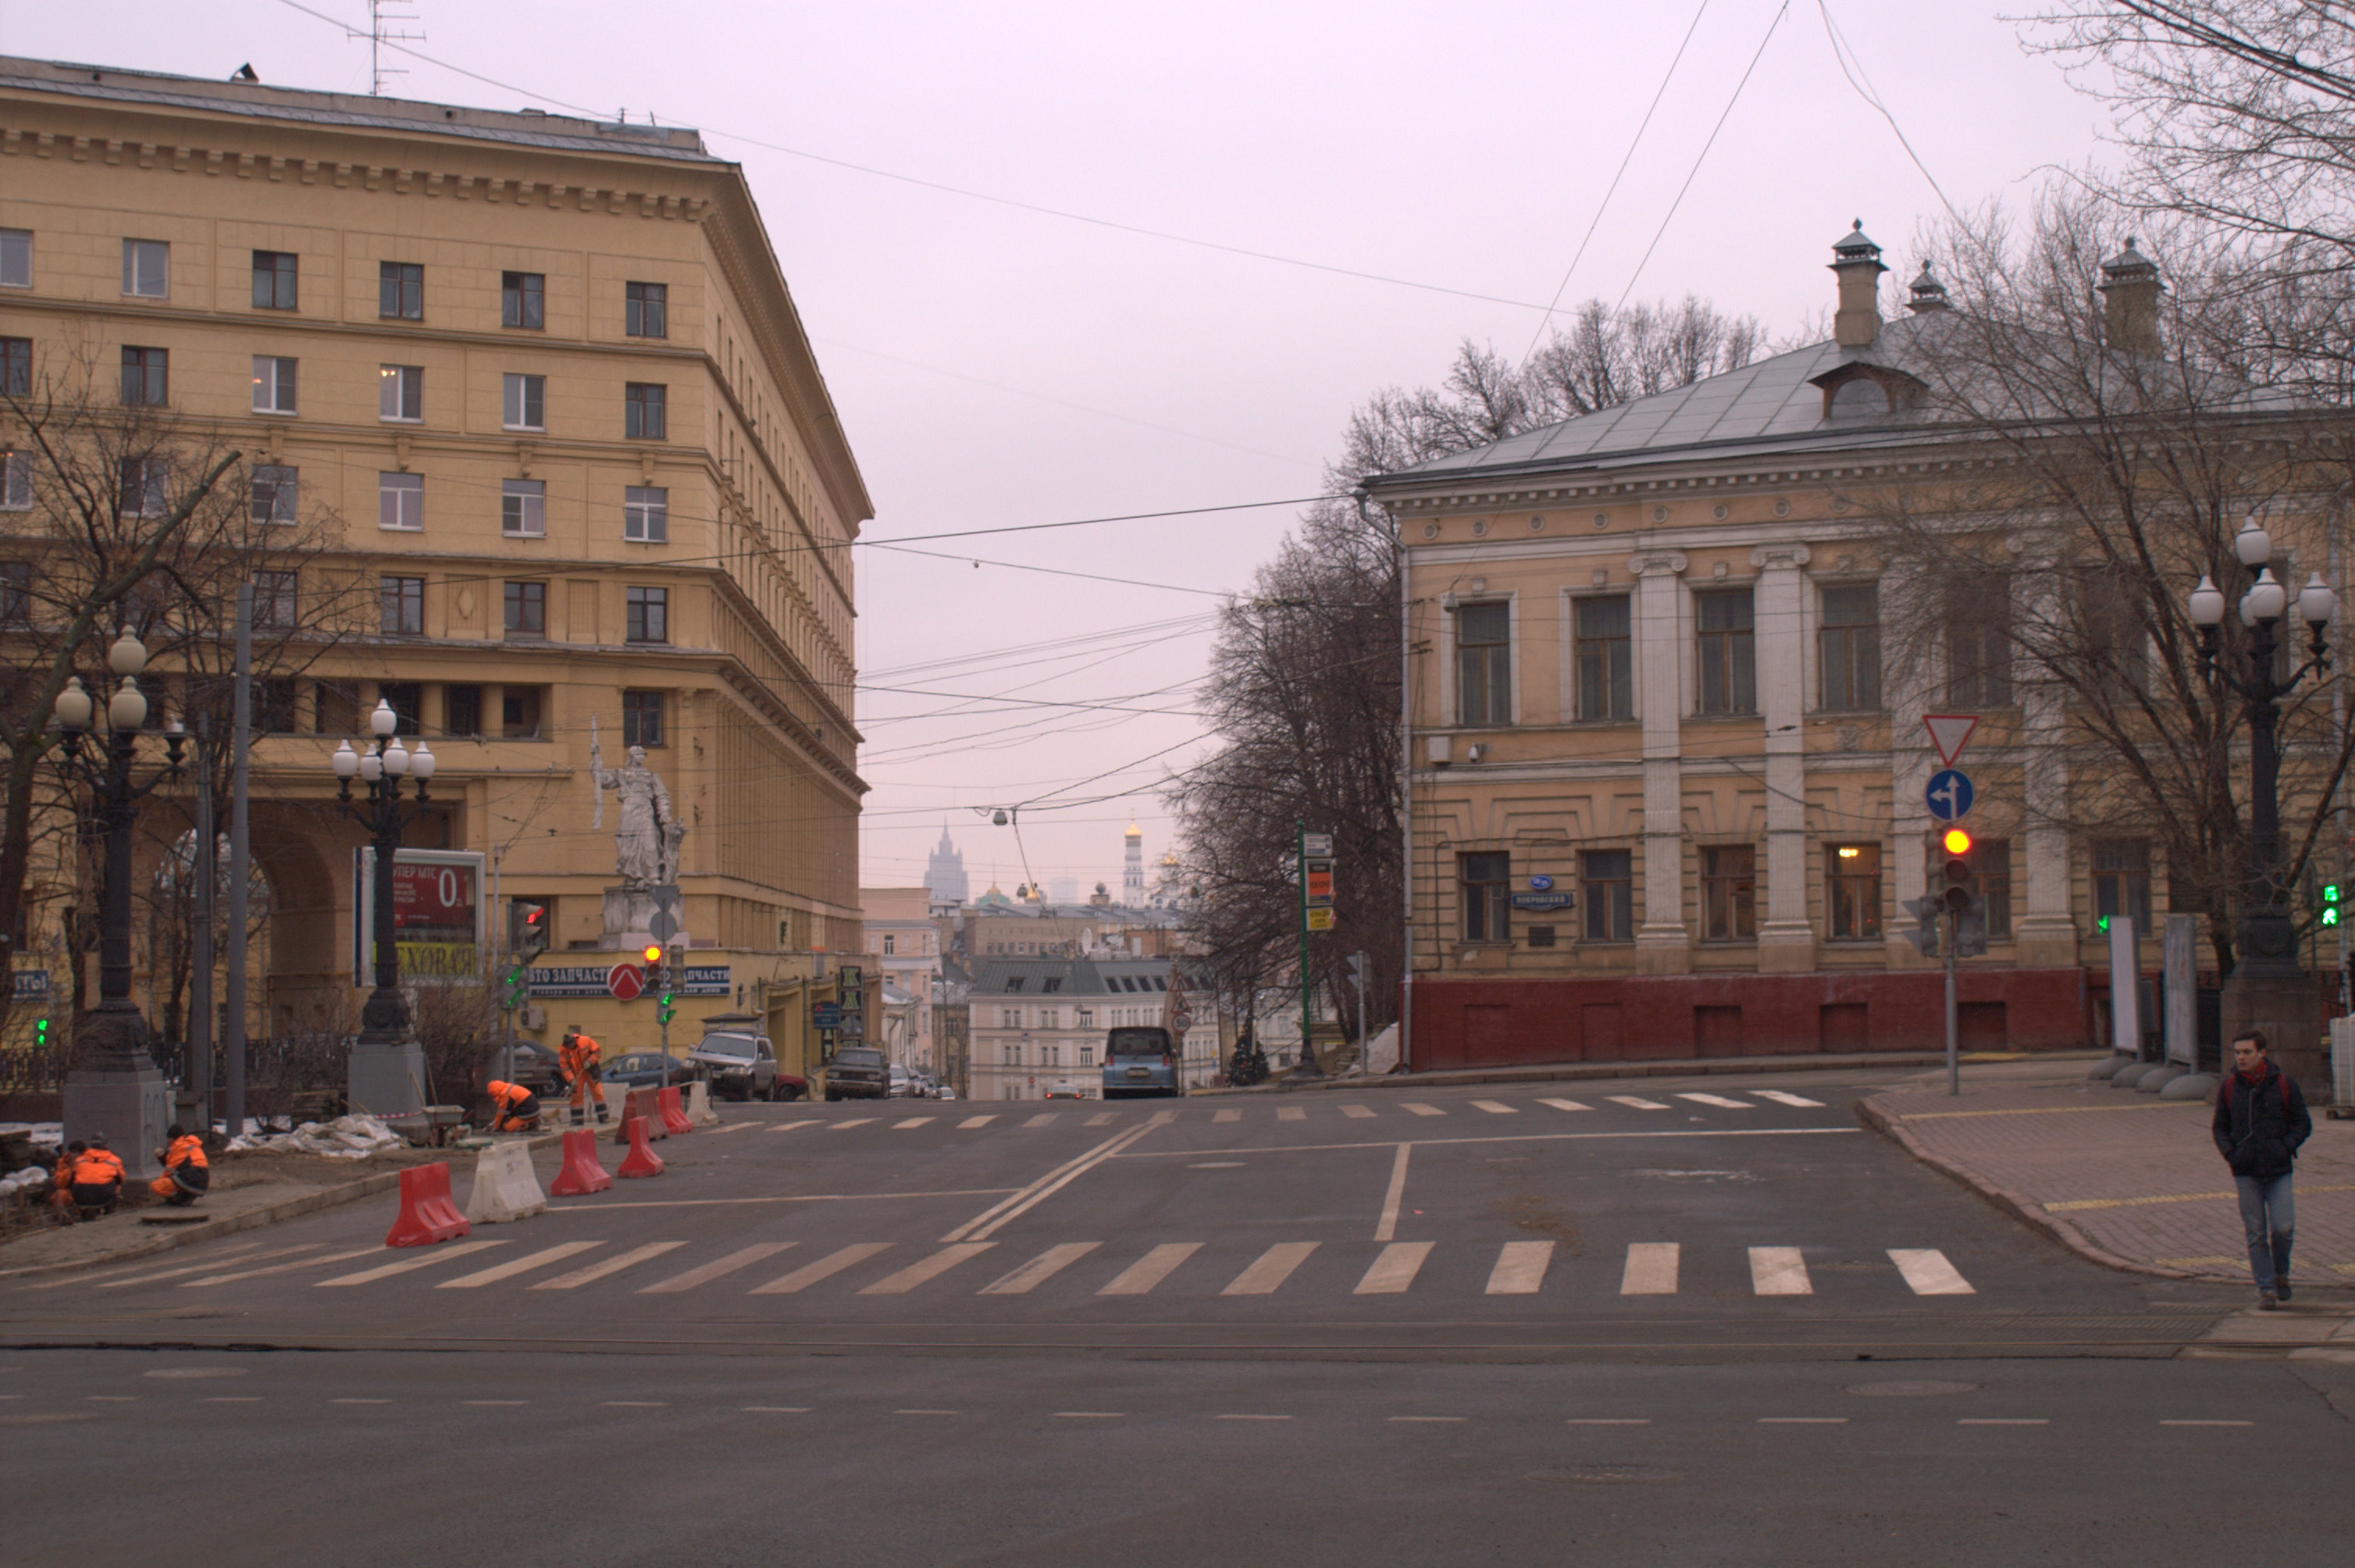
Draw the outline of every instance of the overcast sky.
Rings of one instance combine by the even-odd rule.
[[[1465,337],[1524,352],[1593,225],[1561,303],[1699,294],[1785,333],[1833,303],[1828,246],[1858,218],[1903,269],[1941,197],[1835,58],[1826,5],[1859,72],[1950,201],[2024,200],[2048,166],[2094,156],[2102,115],[1982,0],[1581,0],[1344,5],[1297,0],[962,4],[414,0],[402,29],[424,35],[389,93],[496,108],[574,104],[700,126],[717,153],[743,162],[879,510],[866,539],[1287,500],[1313,495],[1350,409],[1378,387],[1434,382]],[[1157,784],[1207,750],[1188,710],[1221,592],[1243,588],[1295,515],[1278,506],[918,545],[945,560],[872,547],[858,551],[867,886],[914,885],[945,821],[977,882],[1119,885],[1122,827],[1137,819],[1153,861],[1169,846]],[[0,52],[224,77],[246,60],[270,83],[367,91],[368,46],[285,0],[0,0]],[[942,692],[1172,712],[962,705]],[[1599,224],[1598,207],[1665,77],[1666,92]],[[360,0],[303,0],[366,32]],[[1026,803],[1019,836],[975,813]],[[1397,281],[1380,282],[1234,253],[1242,250]]]

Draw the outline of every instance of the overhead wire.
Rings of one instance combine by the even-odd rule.
[[[1828,0],[1817,0],[1817,5],[1837,65],[1854,91],[1886,121],[1905,154],[1933,189],[1951,218],[1959,223],[1963,218],[1915,150],[1891,111],[1871,85],[1861,60],[1829,12]]]

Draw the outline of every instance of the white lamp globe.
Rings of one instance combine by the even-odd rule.
[[[2233,543],[2237,558],[2244,567],[2254,570],[2263,566],[2271,560],[2272,549],[2269,536],[2253,516],[2246,518]]]
[[[360,752],[358,766],[359,775],[364,782],[374,784],[379,781],[383,774],[383,764],[381,759],[373,750]]]
[[[71,677],[54,704],[53,711],[60,726],[69,731],[81,731],[89,729],[93,712],[93,701],[78,677]]]
[[[2267,568],[2261,571],[2257,581],[2250,590],[2245,602],[2250,614],[2257,621],[2277,620],[2281,617],[2286,605],[2286,592]]]
[[[349,741],[345,740],[332,757],[332,763],[336,776],[347,782],[357,774],[359,768],[359,758]]]
[[[398,716],[390,707],[388,699],[380,698],[379,701],[370,715],[370,729],[378,739],[392,736],[398,728]]]
[[[2302,620],[2318,627],[2328,624],[2336,615],[2337,597],[2318,572],[2314,572],[2297,597],[2297,610]]]
[[[2226,609],[2223,594],[2214,585],[2210,575],[2203,573],[2198,584],[2189,596],[2188,606],[2190,616],[2194,624],[2203,627],[2213,627],[2221,624]]]
[[[133,677],[125,676],[109,703],[108,715],[111,727],[119,731],[135,731],[144,725],[149,706],[144,695],[140,692]]]
[[[111,670],[119,676],[125,677],[134,676],[143,670],[147,658],[147,650],[127,626],[121,630],[117,640],[109,648],[108,660]]]
[[[410,759],[410,772],[421,784],[431,780],[437,766],[436,760],[427,745],[421,741]]]

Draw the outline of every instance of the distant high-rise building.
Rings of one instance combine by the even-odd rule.
[[[1125,855],[1124,859],[1123,902],[1129,907],[1142,907],[1146,902],[1146,892],[1141,829],[1132,821],[1124,834]]]
[[[929,858],[925,884],[935,901],[963,905],[969,897],[969,884],[961,852],[954,848],[944,824],[941,841]]]

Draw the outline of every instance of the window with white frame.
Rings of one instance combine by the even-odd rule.
[[[1510,605],[1505,602],[1462,604],[1455,616],[1459,685],[1458,722],[1468,727],[1498,726],[1511,723],[1510,680]]]
[[[545,482],[527,479],[506,479],[502,481],[502,531],[505,536],[521,538],[545,538]]]
[[[252,471],[250,490],[250,519],[256,525],[290,525],[298,521],[298,470],[292,466],[257,465]]]
[[[421,475],[404,473],[379,473],[379,528],[388,530],[418,531],[423,528],[422,507],[423,480]]]
[[[0,452],[0,508],[12,510],[27,509],[31,505],[31,486],[32,461],[29,453],[13,451]]]
[[[166,298],[169,293],[169,244],[162,241],[126,239],[122,241],[123,272],[122,291],[124,295],[150,298]]]
[[[409,422],[421,421],[423,368],[415,366],[382,365],[379,368],[379,416],[382,421]]]
[[[630,542],[666,542],[667,509],[667,490],[664,487],[627,486],[625,490],[624,517],[624,540]]]
[[[258,412],[291,415],[297,412],[297,359],[287,357],[253,356],[251,359],[252,381],[252,411]]]
[[[32,231],[19,229],[0,229],[0,287],[30,288],[32,284]]]
[[[504,376],[503,400],[503,424],[506,429],[540,431],[545,429],[544,410],[545,376],[510,373]]]

